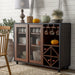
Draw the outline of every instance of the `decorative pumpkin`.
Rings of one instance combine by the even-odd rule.
[[[46,15],[41,16],[41,22],[44,23],[49,23],[50,21],[50,15],[49,17],[46,13]]]
[[[53,40],[51,40],[51,44],[54,45],[58,45],[59,41],[55,39]]]
[[[33,23],[39,23],[41,21],[38,19],[33,19]]]

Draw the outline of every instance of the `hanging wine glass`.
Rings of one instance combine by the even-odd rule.
[[[59,28],[56,32],[56,35],[59,35]]]
[[[53,29],[53,27],[49,32],[50,35],[54,35],[55,33]]]
[[[48,35],[48,30],[47,27],[44,33],[46,35]]]

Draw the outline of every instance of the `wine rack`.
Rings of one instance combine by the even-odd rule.
[[[58,44],[56,45],[51,45],[51,40],[55,39],[59,40],[59,25],[51,25],[47,24],[49,25],[44,25],[43,34],[44,43],[42,44],[44,44],[43,47],[44,45],[43,50],[43,61],[44,65],[52,67],[57,67],[58,69],[59,65],[59,45]]]
[[[59,44],[55,45],[53,45],[51,44],[51,40],[55,39],[59,41],[59,24],[45,24],[43,27],[43,40],[44,38],[43,45],[43,63],[45,66],[56,67],[54,68],[59,68]]]

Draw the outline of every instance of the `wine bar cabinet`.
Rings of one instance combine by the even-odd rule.
[[[71,50],[70,52],[71,48],[71,24],[69,23],[16,23],[14,26],[14,40],[15,40],[14,44],[15,48],[14,46],[15,52],[14,50],[15,60],[18,65],[18,63],[19,61],[24,62],[27,64],[36,65],[38,66],[51,68],[56,69],[59,71],[64,68],[68,69],[68,68],[70,65],[70,54]]]

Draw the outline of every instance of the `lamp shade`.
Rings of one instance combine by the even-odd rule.
[[[24,9],[29,8],[29,0],[14,0],[16,1],[15,4],[15,8],[18,9]]]

